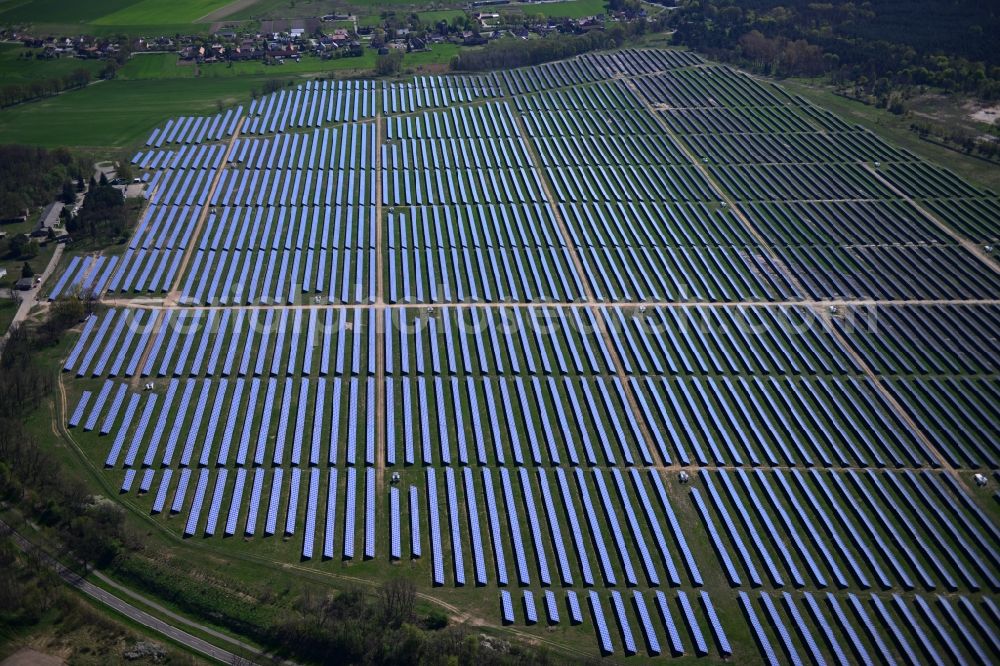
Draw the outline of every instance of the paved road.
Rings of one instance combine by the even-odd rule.
[[[26,552],[36,552],[40,557],[41,561],[57,572],[64,581],[95,600],[117,611],[128,618],[185,646],[204,655],[225,663],[245,662],[245,658],[218,647],[171,625],[130,604],[111,593],[87,581],[44,552],[39,552],[32,543],[4,522],[0,520],[0,530],[8,532],[16,545]]]
[[[11,323],[11,327],[25,320],[36,303],[36,298],[40,293],[47,280],[51,275],[55,269],[62,255],[64,248],[63,244],[57,244],[48,264],[41,275],[41,280],[30,290],[26,291],[16,292],[22,300],[18,309]],[[0,349],[6,340],[9,329],[0,336]]]

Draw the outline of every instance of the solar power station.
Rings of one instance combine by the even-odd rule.
[[[582,653],[662,658],[684,655],[747,663],[991,663],[1000,656],[1000,530],[970,480],[976,471],[1000,484],[1000,265],[984,246],[1000,243],[1000,199],[773,85],[685,52],[631,49],[479,77],[424,76],[407,82],[317,81],[290,86],[209,118],[180,117],[155,130],[133,161],[147,183],[148,208],[121,256],[74,259],[49,296],[90,289],[107,305],[86,321],[64,364],[71,433],[132,503],[179,537],[310,568],[374,578],[401,567],[432,597],[489,607],[489,621],[523,635],[561,638]]]

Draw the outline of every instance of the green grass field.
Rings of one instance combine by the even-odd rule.
[[[26,50],[21,46],[10,44],[1,44],[0,49],[0,75],[5,83],[22,83],[59,77],[69,74],[78,69],[85,69],[93,75],[97,74],[104,65],[100,60],[85,60],[67,57],[43,60],[22,57]]]
[[[322,0],[260,0],[247,7],[241,8],[225,16],[226,21],[257,19],[292,18],[320,16],[332,11],[343,12],[343,8],[334,6]]]
[[[794,80],[784,80],[779,84],[791,93],[800,95],[810,101],[832,111],[846,121],[856,123],[879,134],[894,144],[953,171],[962,178],[1000,193],[1000,168],[979,159],[922,139],[908,129],[911,119],[907,117],[894,115],[884,110],[835,94],[828,86],[818,85],[810,81]]]
[[[0,23],[90,23],[108,14],[124,10],[136,4],[138,0],[103,0],[99,2],[77,2],[73,0],[6,0],[0,4]]]
[[[875,591],[888,603],[888,592],[911,598],[913,593],[925,596],[935,585],[906,586],[902,581],[907,576],[890,574],[891,580],[880,589],[861,580],[880,567],[882,558],[904,555],[920,568],[920,562],[937,561],[936,551],[954,556],[958,570],[965,567],[961,560],[976,551],[950,538],[946,519],[937,513],[941,529],[931,519],[931,512],[924,511],[911,495],[901,490],[886,490],[885,499],[867,504],[885,505],[886,510],[868,511],[858,493],[841,488],[841,495],[819,495],[816,501],[813,497],[821,488],[832,489],[831,479],[851,479],[855,472],[838,467],[879,468],[869,480],[859,481],[859,488],[888,488],[885,478],[905,478],[899,470],[887,468],[886,462],[874,465],[866,461],[884,457],[876,445],[881,438],[888,442],[887,449],[909,442],[890,435],[904,422],[899,420],[883,420],[882,414],[901,409],[877,402],[878,392],[845,386],[860,386],[859,382],[870,376],[872,383],[895,381],[876,368],[866,369],[864,356],[850,352],[848,333],[836,334],[822,322],[819,331],[823,334],[812,343],[813,338],[794,338],[789,330],[777,335],[767,327],[752,333],[738,328],[700,332],[690,338],[688,326],[678,319],[677,326],[667,326],[667,336],[676,352],[687,348],[704,369],[671,372],[679,376],[675,380],[667,377],[667,371],[648,372],[643,359],[652,360],[656,350],[649,344],[635,345],[628,331],[638,331],[636,321],[626,324],[627,347],[601,330],[601,326],[587,334],[594,337],[585,346],[576,337],[552,337],[547,343],[539,334],[533,340],[523,336],[519,345],[509,333],[505,345],[494,340],[495,362],[479,351],[485,361],[467,360],[464,371],[449,370],[440,379],[446,382],[448,373],[459,377],[488,377],[492,380],[519,374],[518,380],[524,377],[519,369],[535,363],[526,359],[549,358],[549,347],[564,359],[570,350],[596,349],[599,340],[607,357],[621,355],[627,361],[631,357],[633,366],[640,371],[628,370],[630,387],[638,387],[642,378],[671,386],[668,390],[673,408],[661,407],[659,412],[630,403],[623,393],[619,400],[609,399],[605,403],[590,403],[591,409],[577,417],[573,426],[563,426],[568,431],[576,427],[597,447],[607,444],[615,451],[629,451],[633,459],[643,446],[644,434],[615,424],[629,425],[630,419],[654,426],[661,433],[683,433],[674,438],[683,467],[691,467],[693,478],[685,485],[672,470],[642,470],[642,477],[658,474],[669,500],[662,500],[662,506],[669,506],[669,511],[661,511],[653,494],[653,508],[648,510],[655,517],[646,521],[657,526],[646,532],[641,516],[632,524],[628,519],[639,512],[639,492],[652,491],[650,486],[644,486],[642,479],[633,486],[611,486],[612,468],[622,469],[617,462],[587,462],[580,489],[564,492],[573,498],[577,515],[583,518],[582,497],[599,502],[598,509],[605,512],[592,520],[604,528],[589,528],[591,534],[605,532],[588,540],[582,537],[576,559],[589,561],[593,574],[612,572],[618,582],[593,586],[605,605],[603,609],[615,644],[615,658],[622,652],[617,627],[608,601],[611,591],[607,588],[619,585],[618,591],[627,597],[623,612],[640,642],[638,615],[627,602],[632,585],[646,594],[646,602],[651,603],[651,594],[662,590],[674,602],[678,593],[664,582],[664,575],[654,585],[638,566],[636,578],[639,582],[626,586],[627,569],[648,559],[646,572],[663,570],[654,547],[673,553],[673,564],[691,569],[693,563],[699,564],[704,584],[694,582],[695,577],[683,570],[679,574],[680,588],[691,597],[702,591],[708,591],[725,628],[735,652],[729,663],[754,664],[760,662],[760,653],[743,618],[734,590],[722,567],[743,576],[743,582],[731,584],[750,594],[752,598],[758,599],[761,591],[776,596],[787,591],[801,601],[801,594],[812,591],[817,597],[831,591],[831,598],[846,605],[845,596],[850,593],[866,596]],[[407,431],[402,426],[408,422],[421,437],[426,433],[427,446],[447,442],[450,458],[447,465],[430,462],[437,471],[436,485],[428,485],[422,465],[407,466],[398,459],[386,472],[401,471],[401,491],[414,485],[422,503],[416,511],[424,546],[423,556],[412,560],[404,543],[402,561],[390,562],[386,557],[389,535],[385,494],[375,496],[376,509],[375,533],[367,532],[364,524],[364,468],[359,461],[358,504],[347,521],[343,511],[348,468],[356,463],[352,458],[349,466],[344,444],[345,432],[350,432],[349,421],[353,418],[345,407],[346,395],[343,392],[335,400],[328,391],[322,403],[314,392],[299,393],[295,382],[304,374],[314,375],[311,381],[316,381],[316,355],[320,352],[307,341],[303,345],[295,328],[291,333],[282,328],[281,333],[265,341],[260,336],[254,337],[252,326],[235,325],[210,338],[220,342],[219,350],[230,350],[224,354],[232,362],[239,350],[244,350],[247,360],[260,355],[260,369],[255,374],[263,372],[270,366],[272,375],[281,375],[281,368],[287,368],[287,384],[275,377],[265,379],[277,386],[280,400],[289,395],[283,415],[315,415],[316,406],[332,403],[329,416],[316,426],[315,442],[338,442],[338,452],[332,457],[340,469],[335,490],[338,498],[334,526],[334,557],[323,561],[318,540],[311,560],[301,561],[303,515],[306,510],[307,474],[297,487],[298,499],[295,510],[291,510],[291,491],[287,475],[272,500],[269,498],[270,480],[275,478],[274,466],[281,466],[288,472],[303,459],[287,448],[289,438],[283,439],[286,447],[268,464],[270,450],[261,449],[264,464],[259,468],[266,482],[257,514],[253,523],[258,528],[252,537],[245,537],[240,528],[245,525],[248,514],[248,489],[245,488],[234,512],[236,531],[232,537],[223,537],[219,529],[209,538],[196,528],[190,538],[180,536],[194,503],[194,478],[184,493],[179,493],[178,513],[167,510],[155,516],[149,515],[158,484],[163,483],[160,470],[153,468],[157,476],[150,493],[137,493],[134,488],[124,494],[119,491],[126,472],[116,463],[108,471],[102,470],[110,445],[120,433],[122,443],[130,440],[126,435],[139,431],[131,419],[118,416],[122,430],[112,430],[111,437],[81,428],[66,432],[62,425],[66,423],[68,411],[78,404],[83,390],[99,391],[107,372],[94,370],[97,378],[80,368],[81,378],[74,378],[71,373],[61,373],[59,397],[46,403],[39,413],[53,410],[36,417],[36,422],[28,424],[46,437],[57,459],[73,468],[79,474],[87,474],[91,490],[105,495],[128,510],[129,525],[136,527],[136,535],[142,535],[143,549],[130,556],[157,565],[156,575],[176,577],[178,585],[196,589],[215,585],[216,597],[200,614],[208,616],[208,622],[217,621],[233,608],[238,608],[265,587],[270,599],[291,603],[300,589],[316,582],[319,590],[349,583],[368,587],[395,576],[408,576],[417,582],[424,601],[440,600],[457,605],[474,632],[488,631],[511,639],[519,639],[562,650],[556,656],[566,660],[597,657],[594,625],[585,609],[586,621],[580,626],[572,626],[568,621],[551,628],[543,622],[528,626],[521,621],[523,613],[514,611],[519,619],[512,627],[500,627],[497,579],[498,560],[491,543],[504,543],[506,557],[505,571],[512,574],[516,565],[510,542],[521,542],[527,551],[526,568],[533,577],[529,586],[539,602],[543,589],[536,576],[539,569],[554,573],[560,559],[557,549],[566,544],[572,575],[578,575],[569,542],[571,531],[566,512],[556,508],[548,516],[538,500],[542,498],[540,478],[536,468],[549,472],[547,483],[552,483],[552,467],[535,460],[533,466],[520,467],[520,469],[531,469],[525,482],[519,478],[513,455],[515,441],[522,445],[535,439],[545,439],[558,451],[561,445],[574,441],[573,435],[555,436],[550,425],[555,415],[547,404],[567,404],[565,397],[578,389],[574,387],[606,385],[615,374],[612,366],[624,364],[617,360],[605,360],[607,370],[600,371],[598,362],[592,360],[593,372],[579,371],[554,373],[564,375],[571,381],[537,395],[537,402],[526,397],[520,401],[521,417],[505,416],[506,428],[500,425],[491,430],[480,441],[488,438],[492,446],[485,446],[486,451],[502,450],[506,459],[503,469],[510,470],[514,476],[512,499],[500,499],[495,505],[506,509],[502,513],[488,509],[483,493],[472,492],[477,504],[475,512],[461,501],[453,508],[446,505],[446,469],[460,470],[461,466],[456,463],[453,448],[464,434],[464,441],[473,442],[479,436],[466,416],[461,420],[447,416],[457,414],[480,414],[483,402],[473,402],[463,395],[455,398],[455,409],[449,412],[442,405],[450,390],[433,386],[432,371],[426,373],[428,397],[441,399],[435,416],[421,414],[419,424],[400,400],[394,398],[391,421],[370,422],[372,425],[362,425],[363,418],[357,419],[359,440],[392,422],[392,440],[397,455],[401,454],[401,443]],[[173,76],[178,68],[173,55],[130,64],[129,80],[106,82],[76,93],[0,112],[0,140],[21,134],[33,137],[34,142],[66,143],[64,137],[71,137],[70,144],[119,146],[141,140],[153,125],[170,116],[212,113],[220,105],[247,101],[250,89],[260,89],[266,80],[277,77],[288,79],[314,74],[318,61],[309,59],[278,66],[265,66],[262,63],[243,63],[229,67],[226,63],[201,66],[198,78],[182,78]],[[257,434],[257,441],[266,446],[290,432],[291,421],[279,419],[276,414],[258,434],[254,421],[260,417],[249,395],[242,392],[232,411],[225,409],[235,400],[233,393],[226,393],[228,384],[216,380],[215,362],[206,374],[213,382],[211,386],[200,379],[191,380],[175,369],[180,382],[196,381],[211,397],[224,396],[221,400],[209,400],[202,404],[217,405],[212,414],[230,414],[225,425],[211,426],[210,435],[190,428],[203,414],[182,406],[177,400],[162,409],[159,422],[177,425],[177,432],[188,433],[191,447],[200,442],[208,462],[220,449],[219,439],[232,434],[232,428],[238,424],[245,432]],[[447,345],[455,350],[451,338],[442,332],[422,334],[422,337],[407,336],[405,346],[393,337],[392,346],[385,345],[390,360],[381,360],[388,376],[398,379],[401,374],[411,375],[409,369],[402,371],[402,358],[411,360],[437,355],[436,350]],[[341,333],[335,347],[341,354],[350,354],[349,362],[357,361],[356,370],[351,371],[359,382],[377,382],[377,376],[372,376],[373,370],[362,370],[369,359],[375,359],[383,350],[377,344],[365,345],[365,330],[356,326],[370,325],[370,322],[362,321],[365,315],[353,320]],[[160,342],[147,342],[158,354],[172,355],[169,363],[152,355],[150,378],[156,377],[157,390],[162,391],[177,357],[195,348],[185,339],[171,341],[166,348]],[[477,519],[476,526],[483,537],[483,566],[489,580],[486,588],[472,584],[473,553],[467,536],[470,534],[470,514]],[[873,643],[881,641],[877,634],[878,624],[868,624],[863,612],[855,615],[850,610],[836,621],[858,627],[862,647],[857,652],[874,651]],[[710,466],[731,466],[733,462],[754,476],[744,487],[725,491],[720,485],[722,476],[718,471],[708,472]],[[435,552],[427,547],[430,532],[426,499],[434,487],[439,505],[441,549]],[[723,302],[710,298],[713,309],[723,312],[728,308],[738,309],[741,315],[756,309],[762,316],[758,321],[771,321],[775,303],[747,306],[740,297]],[[436,46],[431,52],[407,55],[403,67],[431,65],[446,60],[458,48],[451,45]],[[786,453],[776,458],[770,453],[758,460],[758,453],[749,453],[750,460],[740,460],[737,453],[741,446],[796,448],[798,462]],[[186,284],[185,276],[197,276],[206,280],[223,274],[220,263],[191,264],[176,279]],[[878,356],[899,356],[900,359],[915,354],[909,340],[889,338],[884,348],[876,347]],[[774,111],[750,110],[761,118],[782,118],[781,110],[810,126],[816,123],[804,108],[789,109],[786,106],[776,106]],[[701,388],[707,386],[709,376],[731,378],[743,387],[710,395]],[[41,352],[55,375],[61,365],[57,359],[65,357],[69,343],[76,339],[70,335],[58,348]],[[754,381],[745,381],[733,359],[757,357],[757,365],[763,368],[759,376],[751,377]],[[836,370],[837,363],[830,362],[829,376],[822,374],[806,379],[803,374],[812,363],[811,355],[822,365],[834,358],[844,358],[843,370]],[[588,117],[603,115],[593,125],[617,126],[614,119],[630,117],[615,115],[607,104],[596,104]],[[688,134],[664,131],[660,137],[669,140],[680,151],[694,152],[696,147]],[[522,145],[524,162],[540,165],[542,151],[529,145],[538,140],[534,133],[527,133]],[[689,464],[680,448],[681,444],[696,452],[700,445],[713,454],[701,461],[700,467]],[[949,590],[969,597],[979,604],[979,589],[976,583],[962,582]],[[430,582],[432,557],[440,557],[445,585],[435,588]],[[719,195],[710,199],[733,198],[733,189],[721,176],[707,178],[715,183]],[[789,582],[779,582],[776,573],[805,572],[807,564],[813,570],[804,575],[805,582],[793,586],[803,588],[800,592],[791,586],[796,574],[789,575]],[[869,532],[855,531],[851,514],[868,516],[879,528],[869,528]],[[267,537],[262,528],[265,516],[272,506],[277,517],[277,531]],[[233,486],[233,474],[218,488],[222,506],[228,508]],[[365,536],[374,537],[376,555],[371,561],[361,557]],[[356,415],[377,412],[370,409],[371,401],[364,392],[355,404]],[[280,363],[303,353],[311,354],[311,371],[300,365]],[[349,562],[340,556],[345,534],[355,546],[354,559]],[[692,553],[682,562],[674,543],[679,533]],[[623,253],[618,265],[611,254],[605,266],[617,272],[620,265],[630,272],[630,262]],[[714,280],[723,280],[728,271],[722,263],[713,267],[705,263]],[[701,663],[721,663],[710,634],[707,635],[710,653]],[[210,497],[219,478],[219,470],[205,466],[205,474],[211,474],[211,485],[203,499]],[[611,142],[619,137],[606,131],[575,132],[585,142],[589,137],[611,136]],[[107,342],[108,350],[131,349],[131,342],[117,338]],[[136,400],[150,405],[152,394],[138,394],[136,391],[142,378],[136,377],[132,389]],[[459,567],[469,578],[463,586],[452,585],[452,572]],[[988,494],[977,495],[994,518],[999,510]],[[541,138],[562,137],[570,122],[559,120],[559,126]],[[286,512],[291,511],[291,524],[296,526],[296,534],[282,537]],[[608,481],[610,492],[596,493],[597,476],[591,466]],[[491,537],[487,527],[490,518],[500,513],[497,539]],[[653,122],[646,113],[656,116],[657,110],[635,108],[631,116]],[[344,198],[345,192],[358,192],[350,184],[338,192],[340,202],[360,200],[360,195]],[[708,633],[704,614],[697,609],[692,616],[702,632]],[[664,529],[663,547],[656,544],[652,535],[670,523],[682,526]],[[355,382],[344,368],[352,367],[350,363],[341,365],[336,381]],[[771,398],[809,394],[813,397],[800,397],[801,406]],[[437,308],[414,304],[408,308],[416,317]],[[403,497],[403,537],[408,536],[409,509]],[[494,464],[490,487],[499,493],[498,475],[501,464]],[[384,247],[396,247],[384,243],[393,234],[375,233],[380,253]],[[375,61],[372,50],[366,50],[364,58],[346,60],[350,64]],[[390,284],[394,279],[386,279],[395,273],[383,262],[382,284]],[[826,272],[820,261],[809,264],[803,272]],[[322,462],[319,488],[325,490],[325,482],[331,477]],[[802,308],[827,309],[821,299],[806,303]],[[683,634],[685,644],[693,645],[682,619],[677,625]],[[781,239],[781,248],[800,242],[791,234]],[[598,572],[602,556],[598,551],[608,549],[607,568]],[[520,601],[520,589],[512,583],[510,589],[516,605]],[[861,271],[861,262],[854,259],[844,271]],[[863,452],[842,457],[839,453],[834,455],[834,448]],[[634,660],[637,663],[647,663],[646,652],[641,648]],[[712,479],[722,493],[717,498],[705,479]],[[551,171],[538,176],[559,187]],[[474,229],[477,222],[469,218],[468,227],[459,227],[459,236],[464,237],[463,229]],[[777,494],[767,491],[767,499],[761,503],[763,488],[778,487]],[[486,488],[475,467],[475,488]],[[597,86],[581,83],[575,90],[593,91]],[[425,409],[436,401],[423,397],[418,402]],[[712,204],[712,214],[724,216],[720,204]],[[542,438],[537,438],[536,423],[549,433]],[[291,197],[285,201],[298,201],[298,179]],[[550,586],[562,600],[563,592],[557,582]],[[828,455],[831,461],[839,461],[834,469],[818,470],[821,463],[824,467],[834,467],[832,462],[825,462]],[[751,582],[757,575],[749,570],[764,573],[763,582]],[[724,370],[720,358],[728,359],[733,371]],[[705,497],[705,508],[695,509],[698,497]],[[690,652],[680,663],[693,663],[696,659]],[[516,110],[525,124],[530,111]],[[164,488],[177,489],[177,475]],[[902,658],[892,644],[888,649],[894,658]],[[575,584],[578,593],[586,593],[578,577]],[[918,418],[915,428],[923,432],[926,425]],[[802,650],[797,634],[788,639]],[[784,135],[793,144],[797,140],[792,138],[798,132],[789,132]],[[823,435],[818,430],[840,430],[841,433]],[[534,379],[542,374],[530,369],[526,374]],[[932,574],[932,583],[949,576]],[[200,232],[202,238],[211,238],[209,228]],[[653,134],[637,134],[642,140],[653,139]],[[585,199],[585,197],[560,197],[560,201]],[[585,304],[580,307],[592,308],[598,317],[603,316],[595,307]],[[541,527],[529,527],[528,515]],[[569,294],[560,294],[560,302],[570,301]],[[499,308],[499,306],[481,304],[477,309]],[[694,396],[681,401],[679,391]],[[644,312],[637,304],[629,306],[634,312]],[[413,225],[413,238],[420,238],[416,224]],[[551,194],[545,193],[554,208],[557,204]],[[449,530],[449,519],[455,520],[454,533]],[[676,520],[666,520],[666,513],[676,514]],[[339,246],[339,236],[334,235],[332,246]],[[199,503],[203,518],[208,505]],[[768,629],[776,647],[775,629]],[[592,273],[578,277],[595,281]],[[618,438],[608,437],[605,433],[613,433],[617,428]],[[472,349],[467,340],[458,348]],[[569,462],[554,461],[569,470]],[[732,446],[731,455],[725,453],[723,446]],[[519,272],[522,277],[529,276],[519,264]],[[823,602],[828,618],[830,601]],[[192,238],[190,247],[194,249],[199,239]],[[790,392],[765,387],[788,387]],[[231,370],[223,370],[221,374],[231,378]],[[792,469],[781,469],[784,459]],[[847,111],[838,114],[848,119],[852,117]],[[666,357],[667,342],[660,342]],[[712,359],[710,365],[702,360],[702,350],[705,358]],[[773,552],[777,547],[792,554]],[[485,459],[495,459],[491,452],[483,456]],[[826,581],[828,570],[832,571],[831,582]],[[936,442],[936,432],[926,430]],[[885,550],[881,543],[889,543],[893,547]],[[989,405],[977,406],[980,411],[989,409]],[[671,562],[671,556],[663,555],[664,562]],[[815,553],[819,566],[811,564]],[[832,165],[846,160],[828,160]],[[711,452],[717,445],[723,453]],[[166,494],[168,505],[174,493]],[[896,537],[897,532],[908,534],[903,538]],[[736,279],[741,274],[737,271],[730,273]],[[354,163],[346,166],[354,174]],[[275,305],[273,312],[277,313],[283,309]],[[850,359],[856,359],[849,368],[846,363]],[[250,190],[258,183],[255,175]],[[873,123],[881,128],[877,115]],[[423,457],[435,461],[435,454]],[[652,561],[643,553],[652,552]],[[659,622],[652,607],[655,625]],[[570,232],[557,231],[568,238]],[[418,375],[425,375],[424,369],[417,370]],[[718,343],[709,343],[708,340],[718,338]],[[564,4],[583,4],[592,0]],[[120,375],[111,380],[119,384]],[[926,468],[928,474],[941,475]],[[464,499],[466,490],[458,489]],[[847,573],[840,584],[841,572]],[[779,138],[783,135],[775,131],[774,137]],[[399,395],[388,391],[382,395]],[[430,200],[416,201],[413,206]],[[389,222],[383,217],[378,224]],[[807,384],[817,389],[814,394]],[[822,126],[818,124],[814,128],[818,132]],[[254,168],[247,163],[247,172]],[[619,180],[619,187],[628,191]],[[574,131],[565,132],[571,138]],[[386,187],[398,189],[398,184]],[[201,369],[193,373],[200,377]],[[638,395],[653,395],[650,391]],[[619,438],[625,445],[619,448]],[[524,490],[530,490],[532,500]],[[689,158],[696,163],[698,156]],[[762,223],[765,213],[759,214]],[[288,341],[297,340],[291,347]],[[924,465],[915,465],[914,468],[924,468]],[[357,312],[364,313],[362,308],[355,309]],[[742,419],[734,411],[742,412]],[[196,458],[199,450],[192,450]],[[319,144],[314,139],[313,149]],[[712,370],[711,364],[721,369]],[[513,282],[513,273],[507,277]],[[942,366],[948,362],[942,357]],[[200,476],[200,470],[191,475]],[[943,623],[945,633],[950,631]],[[460,184],[465,176],[459,175]],[[4,312],[0,309],[0,322]],[[746,512],[744,505],[752,508]],[[233,449],[229,449],[229,455],[233,455]]]
[[[3,335],[7,330],[17,310],[17,306],[13,300],[3,298],[5,299],[0,299],[0,335]]]
[[[184,78],[193,78],[197,73],[197,69],[193,62],[182,63],[175,54],[142,54],[133,56],[117,73],[119,79],[127,80],[144,79]]]
[[[44,34],[71,35],[84,33],[99,37],[125,33],[133,35],[165,34],[170,35],[177,33],[192,34],[206,33],[211,28],[211,23],[194,23],[197,19],[226,4],[228,0],[185,0],[168,4],[157,0],[104,0],[98,3],[75,2],[71,0],[2,0],[0,4],[0,26],[17,26],[30,25],[35,32]]]
[[[321,75],[331,72],[357,71],[369,73],[374,69],[376,52],[371,49],[366,49],[362,56],[338,58],[323,60],[310,56],[305,56],[298,62],[287,60],[282,65],[267,65],[260,61],[251,61],[228,63],[211,63],[200,66],[200,76],[204,78],[238,78],[246,76],[257,76],[269,78],[285,77],[293,75]]]
[[[215,113],[219,104],[228,105],[249,102],[251,89],[261,89],[266,78],[243,77],[224,79],[161,79],[128,81],[118,80],[98,83],[87,88],[6,109],[0,112],[0,143],[26,143],[50,147],[61,146],[115,148],[128,146],[146,138],[151,129],[169,118],[184,115]]]
[[[450,22],[453,18],[465,15],[466,12],[462,10],[432,10],[428,11],[419,11],[418,14],[423,22],[430,24],[436,24],[442,20]]]
[[[51,147],[60,146],[111,148],[127,147],[145,139],[151,129],[173,116],[214,113],[222,105],[248,103],[252,90],[261,90],[267,80],[349,73],[371,74],[376,56],[375,50],[367,49],[361,57],[333,59],[328,61],[306,56],[301,62],[287,61],[282,65],[266,65],[259,61],[236,63],[214,63],[198,66],[177,64],[176,56],[168,54],[135,55],[121,70],[117,80],[97,83],[86,88],[5,109],[0,114],[0,143],[27,143]],[[446,65],[460,47],[448,44],[434,46],[430,51],[406,54],[403,67],[418,69],[436,64]]]
[[[461,47],[454,44],[438,44],[430,47],[429,51],[424,51],[408,53],[404,56],[403,66],[404,68],[418,67],[416,68],[432,65],[447,65],[450,61],[459,51]]]
[[[230,0],[173,0],[167,3],[160,0],[140,0],[113,12],[107,13],[92,22],[101,25],[116,25],[120,26],[141,25],[173,24],[187,22],[194,22],[206,15],[228,4]]]
[[[544,16],[556,18],[579,18],[603,14],[607,11],[605,0],[568,0],[563,2],[558,2],[531,4],[516,4],[500,7],[501,11],[508,10],[518,10],[528,15],[540,14]]]

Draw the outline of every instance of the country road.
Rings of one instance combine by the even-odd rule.
[[[8,533],[15,544],[24,552],[35,552],[44,563],[59,574],[64,581],[93,599],[151,630],[161,634],[201,654],[225,663],[252,663],[244,657],[235,654],[175,627],[160,619],[132,605],[104,589],[89,582],[46,553],[37,549],[34,544],[20,534],[4,521],[0,520],[0,531]]]
[[[36,300],[49,277],[54,271],[63,253],[64,245],[58,243],[49,262],[41,275],[39,280],[32,289],[19,293],[21,301],[9,328],[0,337],[0,348],[2,348],[10,329],[26,320],[33,307],[40,302]]]

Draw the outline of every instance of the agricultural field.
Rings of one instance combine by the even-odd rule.
[[[154,54],[137,54],[130,58],[119,70],[116,75],[116,79],[127,80],[156,79],[187,78],[194,78],[200,71],[195,63],[182,61],[175,53],[156,53]]]
[[[99,3],[83,3],[64,0],[4,0],[0,5],[0,20],[4,23],[24,23],[47,22],[56,17],[60,23],[90,23],[109,13],[124,10],[136,3],[138,0],[111,0]]]
[[[87,70],[95,79],[104,65],[101,61],[72,58],[41,59],[21,57],[26,51],[34,55],[37,51],[24,49],[21,45],[5,44],[0,44],[0,73],[5,83],[17,83],[24,84],[43,80],[60,78],[66,76],[79,69]]]
[[[558,659],[699,657],[710,663],[992,663],[1000,652],[1000,432],[999,261],[984,248],[1000,243],[1000,198],[783,89],[684,51],[644,49],[602,53],[525,69],[474,76],[418,76],[406,81],[314,80],[223,108],[180,110],[152,130],[130,161],[145,183],[146,211],[122,255],[71,255],[45,296],[90,290],[103,300],[60,361],[70,436],[117,489],[122,505],[218,558],[234,555],[374,580],[405,575],[427,596],[466,610],[483,630],[547,646]],[[977,472],[988,477],[989,489],[972,489]]]
[[[97,24],[117,26],[193,23],[215,10],[228,4],[231,0],[173,0],[168,4],[155,0],[138,0],[116,11],[106,13],[93,22]]]
[[[599,15],[607,13],[607,3],[603,0],[562,0],[553,2],[527,3],[515,3],[501,7],[501,11],[519,11],[529,15],[542,15],[548,17],[573,19]]]
[[[268,78],[248,76],[216,79],[189,78],[175,79],[113,80],[96,83],[84,89],[23,104],[3,110],[0,114],[0,141],[7,143],[25,143],[49,147],[70,146],[79,147],[122,148],[140,143],[153,126],[173,116],[186,113],[212,113],[221,105],[231,105],[248,101],[252,91],[262,89]]]
[[[84,26],[90,34],[113,34],[117,31],[131,32],[161,30],[163,35],[179,29],[185,32],[197,32],[201,18],[228,4],[231,0],[182,0],[165,3],[154,0],[113,0],[97,3],[68,2],[64,0],[4,0],[0,5],[0,25],[33,25],[45,28],[58,28],[70,33]]]

